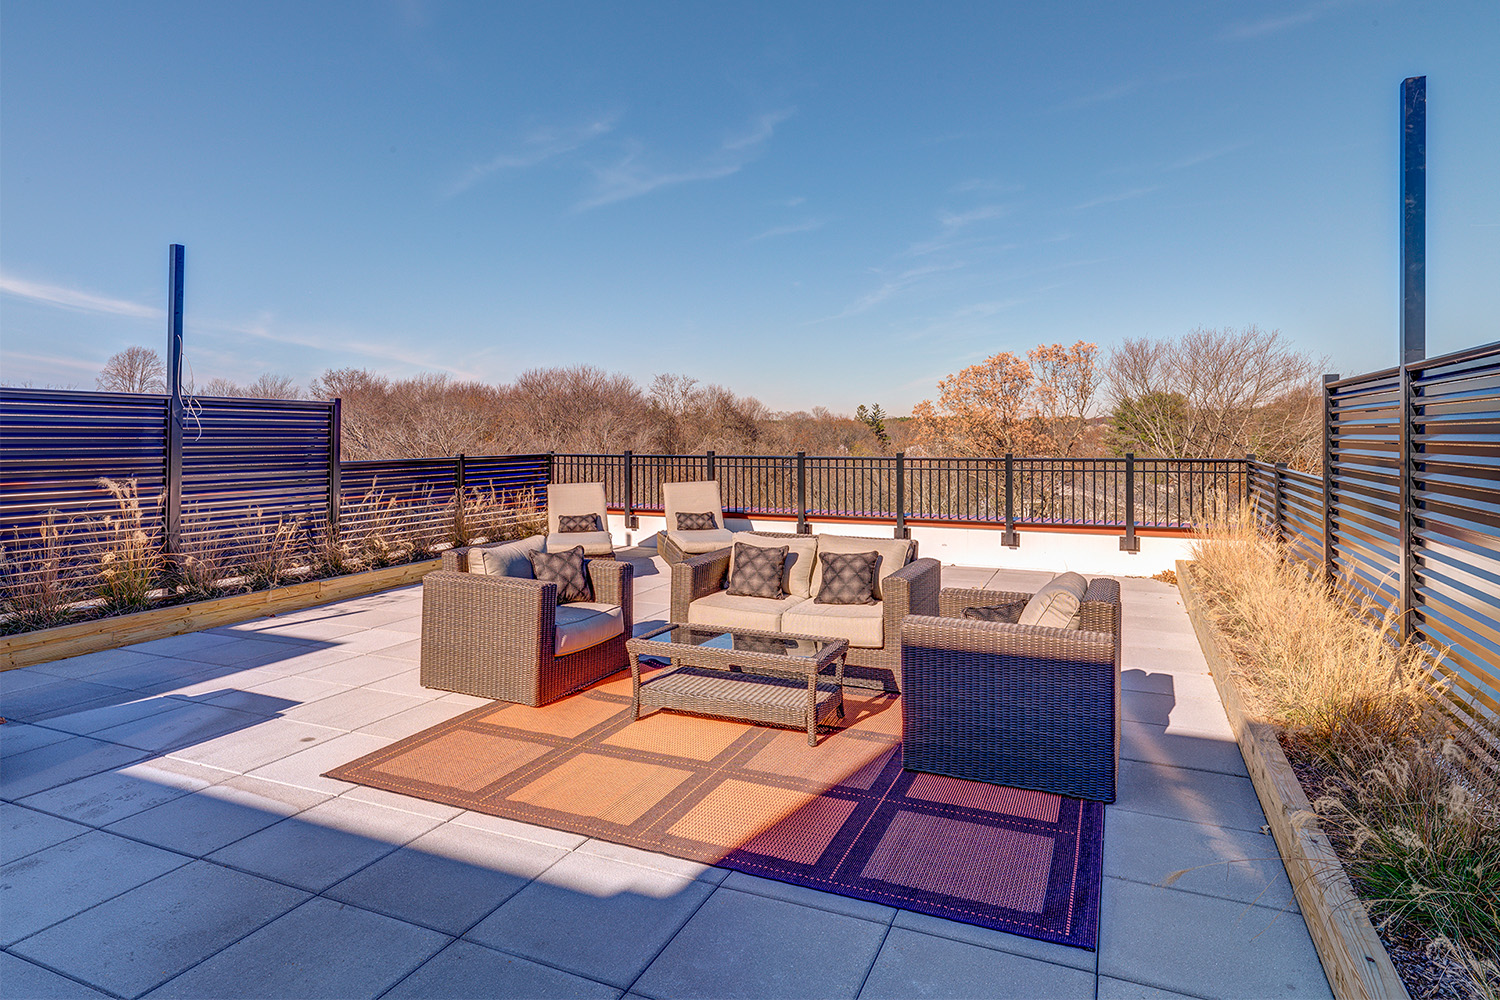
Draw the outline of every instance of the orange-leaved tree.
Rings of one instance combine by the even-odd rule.
[[[1082,439],[1099,380],[1096,361],[1097,346],[1081,341],[1068,348],[1060,344],[1041,345],[1029,351],[1026,361],[1011,352],[1000,352],[938,382],[938,401],[924,400],[913,409],[919,447],[928,454],[966,456],[1070,454]]]

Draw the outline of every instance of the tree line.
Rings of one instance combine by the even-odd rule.
[[[941,379],[936,397],[916,404],[910,418],[890,416],[879,404],[860,404],[852,417],[817,406],[807,410],[775,412],[755,398],[680,374],[664,373],[645,387],[630,377],[588,365],[531,369],[509,383],[493,384],[430,373],[395,379],[364,368],[328,369],[304,390],[289,377],[267,373],[245,386],[219,377],[188,391],[203,396],[342,399],[343,457],[354,460],[546,451],[757,454],[887,455],[902,451],[915,455],[1080,457],[1134,453],[1142,457],[1221,458],[1250,454],[1314,471],[1321,457],[1320,360],[1294,350],[1279,332],[1250,328],[1200,328],[1176,339],[1126,339],[1104,357],[1094,343],[1038,345],[1023,356],[1003,351]],[[166,371],[157,352],[134,346],[111,357],[95,382],[102,391],[164,392]]]

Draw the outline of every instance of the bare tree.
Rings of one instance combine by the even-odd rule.
[[[1033,398],[1043,433],[1050,439],[1050,453],[1057,456],[1070,456],[1084,440],[1089,427],[1089,415],[1102,377],[1097,364],[1097,345],[1079,340],[1069,349],[1060,344],[1040,345],[1027,353],[1035,379]]]
[[[247,385],[241,385],[223,377],[216,377],[208,382],[200,394],[205,396],[257,398],[262,399],[297,399],[302,397],[301,389],[290,376],[265,373]]]
[[[160,356],[156,351],[140,346],[133,346],[111,356],[96,379],[96,387],[102,391],[137,393],[161,393],[166,391],[165,366]]]
[[[1114,432],[1115,448],[1163,457],[1236,457],[1252,451],[1265,458],[1309,467],[1321,432],[1317,373],[1321,361],[1293,350],[1277,331],[1264,331],[1253,325],[1240,330],[1199,328],[1176,340],[1126,339],[1113,351],[1105,378],[1115,405]]]

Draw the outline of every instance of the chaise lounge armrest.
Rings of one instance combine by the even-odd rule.
[[[1120,582],[1112,578],[1097,578],[1090,581],[1079,607],[1079,628],[1086,631],[1112,633],[1118,641],[1121,628]],[[1033,595],[1029,593],[996,591],[972,588],[944,588],[938,597],[938,613],[941,617],[962,619],[966,608],[998,605],[1029,600]]]

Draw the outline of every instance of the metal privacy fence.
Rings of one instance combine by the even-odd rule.
[[[1325,383],[1325,477],[1319,478],[1262,463],[1251,463],[1251,499],[1264,530],[1285,542],[1288,557],[1336,579],[1346,580],[1378,606],[1400,612],[1403,633],[1447,651],[1442,663],[1456,695],[1454,705],[1492,727],[1500,717],[1500,344],[1494,344],[1347,379],[1332,377]]]
[[[0,388],[0,544],[6,548],[6,576],[38,571],[38,549],[50,532],[54,561],[82,575],[99,562],[106,519],[120,520],[120,502],[98,480],[133,483],[140,511],[135,526],[153,547],[164,551],[207,552],[228,564],[264,549],[273,536],[293,550],[314,551],[334,534],[422,536],[429,547],[474,534],[492,537],[508,523],[531,516],[544,507],[548,460],[545,454],[348,463],[339,462],[339,403],[328,401],[195,397],[188,408],[180,455],[173,456],[167,432],[170,411],[164,395]]]
[[[899,530],[912,523],[1121,530],[1132,537],[1136,528],[1186,532],[1214,515],[1237,507],[1247,495],[1246,460],[1200,460],[1109,458],[1098,459],[857,457],[837,456],[655,455],[627,453],[611,455],[557,454],[553,461],[553,480],[560,482],[604,481],[610,506],[628,515],[662,511],[661,484],[706,479],[719,480],[725,512],[738,515],[844,519],[893,522]]]

